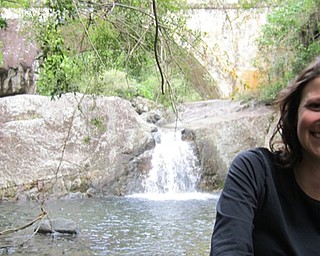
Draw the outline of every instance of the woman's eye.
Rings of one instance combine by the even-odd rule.
[[[313,110],[320,111],[320,103],[310,103],[308,106],[309,109]]]

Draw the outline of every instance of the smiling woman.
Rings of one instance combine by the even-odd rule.
[[[320,220],[320,150],[320,58],[317,58],[310,66],[303,70],[293,83],[281,94],[277,102],[280,108],[280,118],[274,133],[270,141],[270,150],[263,148],[258,148],[240,153],[234,160],[230,167],[223,191],[217,205],[217,215],[211,243],[211,255],[311,255],[318,255],[320,240],[319,232]]]
[[[320,183],[319,185],[320,175],[319,169],[320,163],[320,76],[307,84],[304,90],[303,90],[301,102],[299,106],[298,112],[297,135],[302,147],[302,152],[303,158],[301,162],[296,165],[295,172],[296,178],[298,183],[305,193],[312,198],[320,201]]]

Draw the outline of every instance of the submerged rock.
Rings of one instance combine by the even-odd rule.
[[[59,218],[55,218],[57,219],[46,220],[40,224],[40,226],[37,232],[37,233],[44,234],[49,234],[59,232],[57,233],[76,235],[78,232],[76,223],[72,220],[71,219]]]

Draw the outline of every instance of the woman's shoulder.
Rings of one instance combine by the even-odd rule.
[[[239,152],[232,162],[230,170],[231,173],[236,173],[251,177],[252,178],[257,181],[259,180],[262,181],[273,172],[275,171],[275,158],[276,158],[275,154],[268,149],[263,147],[258,147]]]
[[[253,148],[239,152],[236,156],[234,160],[235,161],[241,161],[258,162],[264,165],[267,163],[270,164],[271,162],[272,164],[275,159],[275,153],[271,152],[268,148],[262,147],[255,147],[257,148]]]

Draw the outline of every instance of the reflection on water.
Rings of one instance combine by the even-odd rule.
[[[29,239],[33,231],[33,227],[5,236],[0,236],[0,255],[132,255],[173,255],[193,255],[200,256],[209,254],[210,240],[215,214],[215,205],[218,195],[215,194],[195,199],[175,200],[153,200],[136,197],[119,197],[50,201],[46,203],[45,208],[51,218],[60,217],[70,218],[77,222],[80,233],[76,236],[50,235],[35,235],[24,247],[18,247],[21,243]],[[22,225],[36,218],[40,211],[36,202],[20,202],[16,203],[2,202],[0,206],[0,230],[6,229]]]

